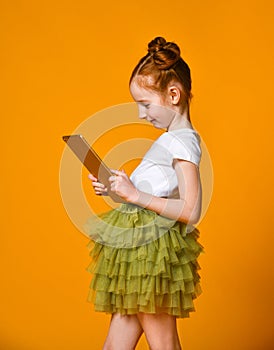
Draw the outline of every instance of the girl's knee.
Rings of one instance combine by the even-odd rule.
[[[142,333],[142,329],[137,317],[134,315],[127,315],[113,314],[112,316],[110,325],[107,337],[104,345],[103,350],[134,350],[139,339]]]
[[[151,350],[181,350],[181,349],[176,323],[176,318],[173,316],[164,313],[160,314],[151,314],[139,313],[138,317],[143,328],[146,338]]]

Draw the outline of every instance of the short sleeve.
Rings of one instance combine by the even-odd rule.
[[[186,160],[191,162],[199,166],[201,157],[200,138],[198,134],[190,133],[192,134],[185,135],[181,137],[177,135],[172,135],[172,138],[169,147],[169,151],[171,154],[173,159],[177,159]]]

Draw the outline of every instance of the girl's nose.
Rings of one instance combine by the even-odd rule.
[[[144,112],[142,113],[139,112],[139,118],[141,119],[145,119],[146,118],[146,114]]]
[[[140,105],[138,105],[138,109],[139,115],[137,116],[141,119],[147,118],[146,117],[146,110],[144,106]]]

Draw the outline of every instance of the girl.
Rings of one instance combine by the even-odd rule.
[[[193,128],[190,121],[189,105],[192,97],[190,69],[180,55],[180,49],[174,42],[167,42],[163,37],[157,37],[148,44],[148,52],[139,62],[133,71],[129,83],[131,95],[138,105],[140,118],[144,118],[158,128],[166,130],[154,143],[129,178],[124,171],[112,170],[113,174],[110,178],[110,190],[120,196],[123,202],[119,207],[100,216],[100,222],[87,224],[87,230],[92,239],[88,244],[93,261],[87,268],[93,275],[88,300],[94,302],[95,310],[112,314],[109,330],[103,349],[126,350],[134,349],[143,331],[150,349],[165,350],[181,349],[176,324],[176,318],[189,317],[189,312],[194,311],[193,301],[200,293],[199,279],[197,259],[203,247],[197,242],[199,231],[192,225],[198,222],[201,212],[201,189],[199,171],[201,152],[199,135]],[[89,174],[96,195],[107,195],[107,189],[91,174]]]

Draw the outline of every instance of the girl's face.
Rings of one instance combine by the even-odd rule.
[[[164,128],[168,129],[172,123],[176,115],[176,111],[172,108],[172,104],[168,104],[168,102],[163,102],[160,96],[154,92],[141,87],[137,84],[135,80],[133,80],[130,86],[130,92],[133,98],[137,102],[139,113],[139,118],[144,119],[152,123],[154,127],[159,128]]]

